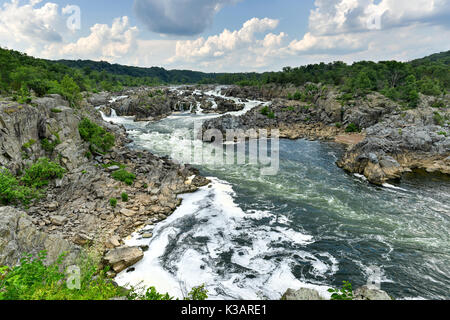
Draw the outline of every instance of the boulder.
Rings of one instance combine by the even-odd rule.
[[[304,288],[300,288],[299,290],[289,289],[286,292],[281,299],[281,300],[292,301],[311,301],[324,300],[316,290],[312,289]]]
[[[363,287],[356,289],[354,293],[354,300],[393,300],[386,292],[375,288],[370,288],[367,286],[363,286]]]
[[[104,257],[104,261],[107,265],[111,266],[115,273],[119,273],[129,267],[137,263],[143,258],[144,254],[142,250],[138,247],[122,247],[114,249],[107,252],[107,253]]]

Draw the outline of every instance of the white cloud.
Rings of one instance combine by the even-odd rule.
[[[80,59],[101,59],[107,61],[113,61],[129,54],[136,48],[136,43],[138,31],[137,27],[130,27],[128,17],[125,16],[114,20],[111,26],[104,24],[96,24],[90,28],[91,33],[86,37],[79,38],[76,42],[64,44],[54,44],[46,47],[44,54],[47,56],[63,56],[67,58]]]
[[[58,12],[58,5],[53,3],[46,3],[38,8],[36,7],[42,0],[32,0],[21,6],[19,0],[13,0],[4,4],[0,9],[0,37],[3,46],[4,45],[22,50],[29,48],[39,47],[47,43],[60,42],[64,39],[61,30],[64,22]]]
[[[204,31],[207,27],[211,25],[214,17],[225,5],[234,3],[240,0],[134,0],[134,10],[138,18],[147,26],[150,31],[163,34],[182,35],[195,35]]]
[[[178,41],[176,45],[176,52],[175,56],[168,60],[172,63],[177,62],[199,62],[202,66],[206,66],[210,65],[210,60],[217,59],[228,62],[233,61],[235,66],[250,67],[263,65],[266,63],[260,58],[270,56],[274,49],[281,46],[286,36],[283,32],[277,35],[272,33],[266,34],[265,33],[276,28],[280,24],[278,20],[266,18],[262,19],[254,18],[244,23],[240,30],[230,31],[226,29],[220,34],[211,36],[206,39],[202,37],[194,40]],[[266,35],[261,40],[257,37],[261,34]]]

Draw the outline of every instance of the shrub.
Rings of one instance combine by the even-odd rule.
[[[4,205],[15,204],[19,202],[24,204],[28,204],[32,199],[37,197],[39,195],[34,190],[26,186],[19,185],[19,182],[14,175],[11,174],[9,170],[2,168],[4,169],[0,169],[0,203]]]
[[[262,108],[260,112],[261,114],[267,116],[269,114],[270,110],[268,106],[266,106]]]
[[[116,208],[117,204],[117,200],[116,198],[112,198],[111,200],[110,198],[110,202],[109,200],[111,206],[114,208]]]
[[[128,202],[129,198],[127,192],[126,194],[125,192],[121,194],[121,198],[123,202]]]
[[[293,96],[293,98],[292,96],[293,100],[301,100],[303,99],[303,95],[300,91],[296,91]]]
[[[349,133],[361,132],[360,131],[360,130],[358,126],[353,123],[350,123],[346,128],[346,132]]]
[[[115,297],[124,296],[124,290],[114,285],[105,275],[105,270],[99,272],[98,267],[98,262],[91,255],[83,253],[77,264],[80,268],[80,285],[79,289],[72,289],[67,286],[67,281],[68,277],[64,272],[60,271],[65,258],[65,254],[61,255],[54,264],[49,265],[46,263],[47,255],[45,251],[41,251],[35,259],[30,255],[26,255],[21,260],[19,265],[9,270],[3,270],[3,275],[0,279],[0,300],[107,300]]]
[[[54,153],[53,152],[57,145],[61,144],[59,137],[55,137],[57,138],[52,142],[51,142],[46,138],[42,139],[41,141],[41,145],[44,150],[50,153]]]
[[[60,113],[63,111],[61,109],[53,108],[52,107],[51,112],[56,113]]]
[[[115,136],[108,132],[103,128],[86,118],[84,118],[79,124],[79,132],[82,139],[90,143],[90,148],[93,153],[97,153],[104,154],[110,151],[110,149],[114,146],[115,142]]]
[[[331,300],[353,300],[354,296],[353,292],[352,285],[350,282],[344,281],[343,284],[343,288],[341,289],[329,289],[328,292],[332,293]]]
[[[24,149],[27,149],[32,147],[35,143],[36,145],[36,140],[32,139],[31,139],[21,147]]]
[[[208,292],[205,288],[205,287],[204,283],[203,285],[196,287],[193,288],[189,294],[187,298],[185,298],[185,300],[189,300],[200,301],[206,300],[208,297]]]
[[[269,119],[275,119],[275,113],[272,111],[271,110],[267,116]]]
[[[67,75],[65,75],[60,84],[59,89],[59,93],[69,102],[71,107],[75,107],[78,106],[82,99],[82,97],[80,93],[80,89],[76,82],[70,77]]]
[[[338,122],[334,125],[338,128],[341,128],[342,127],[342,123]]]
[[[30,168],[26,170],[22,180],[27,186],[32,187],[38,188],[49,185],[49,181],[57,178],[61,179],[66,171],[66,170],[56,163],[52,162],[46,158],[41,158],[34,164]]]
[[[134,174],[129,172],[124,169],[121,169],[112,173],[112,177],[116,180],[126,183],[128,185],[132,185],[136,177]]]

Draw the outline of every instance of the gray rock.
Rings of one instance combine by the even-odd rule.
[[[54,263],[63,252],[69,253],[65,260],[65,264],[69,265],[75,261],[80,252],[80,248],[65,240],[58,235],[44,233],[39,231],[34,225],[26,213],[11,207],[0,207],[0,265],[15,266],[25,254],[31,254],[35,255],[43,250],[47,250],[47,263]]]
[[[104,261],[106,264],[111,266],[115,273],[119,273],[129,267],[137,263],[143,258],[144,254],[142,250],[138,247],[121,247],[108,251],[104,257]]]
[[[54,225],[58,226],[62,226],[67,222],[67,218],[62,216],[52,216],[51,219],[51,223]]]
[[[356,289],[354,293],[354,300],[392,300],[392,298],[384,291],[373,288],[369,288],[368,286],[363,286],[363,287]]]
[[[311,301],[324,300],[316,290],[313,289],[303,288],[298,289],[300,290],[288,289],[281,299],[282,300],[294,300]]]

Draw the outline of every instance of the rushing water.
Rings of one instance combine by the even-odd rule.
[[[205,283],[211,299],[279,299],[288,288],[310,287],[316,289],[327,298],[329,286],[340,286],[344,280],[351,281],[355,287],[366,284],[371,265],[381,268],[382,289],[397,298],[442,299],[450,296],[450,179],[441,177],[410,175],[397,185],[373,186],[360,177],[348,175],[334,164],[343,152],[342,147],[331,143],[281,140],[280,145],[280,170],[276,176],[261,176],[258,165],[197,165],[204,176],[210,177],[212,184],[202,188],[196,193],[182,196],[183,204],[166,220],[154,227],[148,227],[154,234],[153,239],[140,239],[137,233],[127,244],[150,245],[143,260],[136,265],[134,272],[123,272],[115,279],[121,284],[155,286],[157,290],[181,297],[192,287]],[[194,120],[204,120],[218,115],[202,115],[201,110],[196,114],[177,114],[156,123],[134,123],[130,118],[113,117],[104,119],[124,124],[130,134],[134,147],[146,149],[160,155],[171,155],[174,148],[184,144],[174,134],[176,129],[188,128],[192,131]],[[247,103],[244,112],[259,104],[255,100]]]

